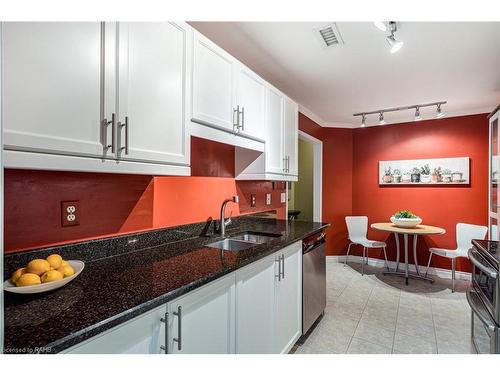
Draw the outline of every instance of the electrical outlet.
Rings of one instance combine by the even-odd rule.
[[[252,194],[251,197],[251,207],[255,207],[256,205],[256,196]]]
[[[281,193],[281,203],[286,203],[286,193],[282,192],[284,193]]]
[[[271,195],[270,193],[266,193],[266,205],[271,205]]]
[[[61,221],[63,227],[71,226],[75,226],[79,225],[79,214],[80,216],[79,207],[79,201],[61,201]]]

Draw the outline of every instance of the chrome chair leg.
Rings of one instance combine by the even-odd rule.
[[[425,276],[426,278],[429,269],[433,253],[431,252],[429,257],[428,264],[426,269]]]
[[[364,269],[365,259],[365,255],[366,247],[363,247],[363,251],[362,264],[362,275],[364,275]]]
[[[456,265],[455,258],[452,258],[452,293],[456,292],[455,291],[455,287],[454,289],[455,283],[455,269]]]
[[[386,252],[386,246],[383,247],[385,261],[386,267],[389,272],[389,268]]]
[[[351,245],[353,245],[352,241],[351,243],[350,241],[348,248],[344,264],[345,267],[348,259],[348,256],[350,251]]]

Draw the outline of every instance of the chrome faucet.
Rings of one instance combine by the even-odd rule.
[[[220,215],[220,223],[219,232],[222,237],[226,236],[225,235],[225,227],[231,222],[231,218],[230,217],[227,221],[225,218],[225,211],[226,205],[230,202],[239,203],[239,199],[238,195],[234,195],[231,199],[227,199],[222,203]]]

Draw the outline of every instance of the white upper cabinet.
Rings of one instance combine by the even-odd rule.
[[[101,65],[103,54],[101,42],[102,26],[99,22],[73,23],[52,22],[48,23],[39,22],[3,22],[3,51],[2,55],[3,75],[3,112],[4,144],[6,149],[18,149],[51,153],[87,155],[101,155],[103,151],[101,140],[100,125],[102,93],[101,88]]]
[[[237,89],[237,110],[239,110],[239,115],[237,123],[239,133],[261,140],[265,140],[266,102],[266,82],[250,70],[241,64],[238,70]]]
[[[267,83],[266,91],[265,142],[265,153],[257,156],[253,153],[244,149],[237,149],[235,155],[235,165],[236,179],[243,180],[253,180],[257,179],[270,180],[297,181],[298,177],[298,105],[277,89]]]
[[[188,106],[189,96],[188,92],[189,66],[192,40],[190,27],[186,24],[167,22],[143,22],[139,23],[119,23],[119,74],[118,133],[117,137],[118,155],[120,159],[128,159],[150,161],[161,163],[189,164],[189,131]]]
[[[3,47],[2,62],[4,71],[3,94],[3,121],[5,133],[5,166],[15,168],[43,169],[100,172],[189,175],[189,144],[190,73],[192,30],[187,24],[166,22],[156,23],[92,23],[86,22],[58,23],[14,23],[4,22],[3,27]]]
[[[286,97],[284,102],[284,143],[285,174],[298,176],[298,104]]]
[[[280,92],[271,87],[268,89],[267,112],[267,122],[266,155],[266,172],[269,173],[283,174],[285,170],[284,167],[284,140],[283,136],[284,128],[284,124],[283,120],[284,114],[284,98]]]
[[[192,90],[192,120],[196,122],[200,122],[206,125],[217,127],[226,131],[233,132],[236,121],[237,113],[236,106],[234,105],[235,95],[235,74],[237,61],[230,55],[195,30],[194,35],[193,69]]]

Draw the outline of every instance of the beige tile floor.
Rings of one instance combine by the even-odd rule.
[[[426,354],[433,353],[461,354],[471,353],[470,338],[470,310],[465,297],[465,292],[468,282],[460,280],[456,282],[456,293],[451,293],[450,280],[437,278],[434,284],[421,280],[410,280],[407,287],[403,278],[382,275],[383,268],[365,266],[365,276],[361,275],[360,264],[351,263],[344,267],[342,263],[327,262],[327,306],[323,318],[302,345],[298,346],[295,352],[299,354],[343,353],[363,354],[416,353]]]

